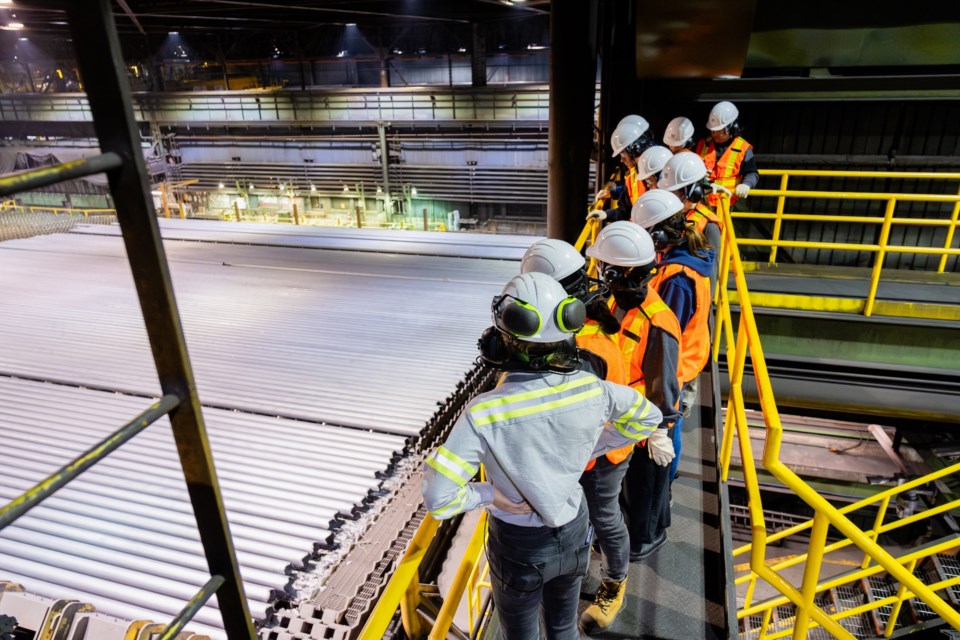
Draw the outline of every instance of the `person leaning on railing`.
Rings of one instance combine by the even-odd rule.
[[[646,192],[633,207],[632,221],[649,231],[659,256],[657,272],[650,285],[673,312],[681,329],[679,368],[680,381],[684,385],[683,402],[683,416],[689,415],[690,408],[696,400],[696,381],[709,359],[711,344],[709,322],[711,304],[710,277],[713,272],[716,254],[705,238],[685,216],[683,202],[671,192],[660,189]],[[674,427],[673,442],[677,456],[671,465],[670,480],[675,479],[682,447],[682,417],[680,423]]]
[[[710,135],[697,143],[696,152],[704,161],[711,181],[732,192],[730,202],[731,206],[740,198],[746,198],[753,187],[754,189],[760,180],[752,145],[741,136],[742,129],[738,120],[739,112],[735,105],[727,100],[715,104],[709,115],[707,125]],[[711,194],[709,202],[713,207],[717,205],[716,197]]]
[[[493,595],[503,639],[524,640],[540,636],[541,610],[549,639],[578,640],[577,609],[582,579],[588,571],[592,538],[583,492],[578,481],[588,460],[624,445],[647,439],[661,421],[660,410],[633,388],[610,383],[582,370],[572,335],[581,328],[586,316],[583,303],[567,294],[557,281],[542,273],[526,273],[512,279],[492,303],[494,326],[487,329],[480,340],[481,360],[506,372],[498,387],[471,400],[444,443],[427,457],[423,483],[423,498],[433,518],[445,519],[475,508],[486,507],[490,515],[487,551]],[[481,464],[485,465],[487,482],[471,482]]]

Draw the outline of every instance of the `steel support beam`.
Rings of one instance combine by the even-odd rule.
[[[587,204],[590,154],[593,143],[593,113],[596,73],[597,37],[597,0],[558,0],[551,5],[550,40],[554,45],[550,49],[550,89],[548,167],[548,236],[573,242],[582,226]]]
[[[619,163],[618,159],[612,157],[612,150],[607,143],[618,121],[627,114],[640,112],[634,92],[625,89],[633,84],[636,41],[634,32],[636,17],[635,4],[626,0],[602,0],[600,7],[600,34],[599,51],[601,74],[599,121],[599,142],[596,177],[598,190]]]
[[[485,87],[487,84],[487,61],[485,36],[482,27],[479,23],[472,23],[472,45],[470,53],[471,57],[471,79],[473,87]]]
[[[110,0],[72,0],[65,4],[70,28],[81,70],[86,71],[84,81],[97,135],[104,154],[115,153],[124,159],[123,165],[107,174],[163,394],[178,396],[181,404],[169,415],[210,573],[225,577],[225,583],[217,591],[219,607],[227,636],[232,640],[254,640],[255,634],[245,596],[204,423],[168,266],[151,197],[147,170],[140,148],[140,134],[131,107],[131,97]]]

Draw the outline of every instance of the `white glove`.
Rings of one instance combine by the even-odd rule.
[[[599,221],[605,220],[607,216],[606,212],[602,210],[594,210],[587,214],[587,220],[595,219]]]
[[[675,456],[673,444],[667,429],[657,428],[650,436],[647,441],[647,448],[651,459],[659,466],[666,466],[670,464]]]
[[[748,185],[740,183],[742,184],[737,185],[734,192],[738,198],[747,198],[750,191],[750,187]]]
[[[725,187],[721,185],[716,183],[712,183],[711,186],[713,194],[716,194],[720,192],[724,192],[728,195],[732,195],[731,191]]]

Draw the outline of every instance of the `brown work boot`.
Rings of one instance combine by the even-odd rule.
[[[623,606],[626,582],[626,578],[618,582],[610,580],[602,580],[601,584],[597,591],[594,601],[582,614],[579,621],[581,629],[588,634],[606,630],[615,620],[617,615]]]

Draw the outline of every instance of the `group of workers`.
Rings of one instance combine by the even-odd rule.
[[[502,636],[505,640],[538,639],[543,628],[548,639],[566,640],[608,629],[623,606],[629,562],[643,562],[665,544],[670,520],[671,485],[677,474],[683,420],[697,400],[696,380],[710,358],[710,314],[724,225],[712,206],[719,191],[744,199],[759,180],[751,146],[741,137],[736,106],[723,101],[714,107],[708,118],[709,137],[694,144],[694,127],[686,117],[671,120],[663,140],[666,147],[655,146],[648,123],[640,116],[626,116],[611,135],[611,145],[627,171],[597,194],[597,206],[587,215],[605,224],[585,254],[598,262],[599,279],[589,278],[586,258],[570,244],[553,238],[535,242],[523,257],[520,274],[509,281],[491,305],[493,323],[479,340],[480,360],[504,372],[496,388],[475,398],[464,410],[444,442],[427,456],[422,493],[432,516],[442,520],[482,506],[489,510],[487,557]],[[594,537],[602,555],[601,582],[591,605],[577,618],[581,581],[587,573]],[[474,479],[483,464],[486,481]]]

